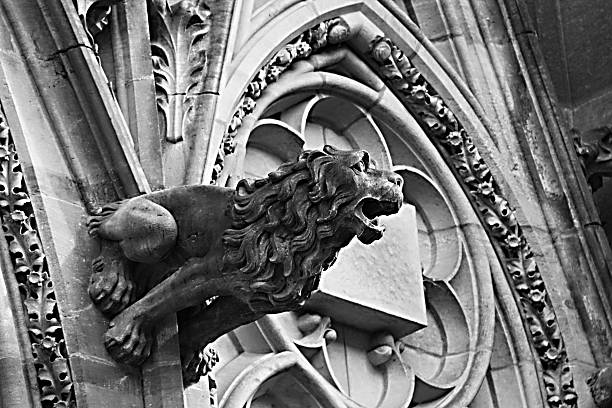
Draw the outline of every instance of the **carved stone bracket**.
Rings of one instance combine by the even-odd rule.
[[[604,126],[587,131],[580,135],[576,135],[574,139],[574,143],[577,154],[581,161],[587,180],[594,192],[602,186],[603,177],[612,177],[612,127]]]
[[[529,333],[543,369],[543,379],[549,405],[553,407],[576,407],[577,397],[563,340],[552,304],[532,252],[516,219],[515,211],[501,194],[488,166],[480,155],[471,138],[441,98],[407,57],[390,39],[379,37],[371,45],[371,56],[377,65],[381,75],[419,122],[430,138],[438,143],[442,151],[446,154],[468,192],[498,250],[504,264],[506,272],[523,315],[525,325]]]
[[[172,143],[177,143],[187,137],[186,133],[196,131],[190,127],[195,115],[193,97],[204,92],[203,83],[207,69],[207,51],[210,47],[209,31],[211,24],[209,7],[201,0],[184,0],[170,6],[166,0],[152,0],[149,5],[149,12],[151,47],[153,70],[155,80],[156,102],[158,113],[158,126],[162,138]]]
[[[18,285],[27,318],[26,322],[36,371],[42,407],[76,407],[72,377],[67,356],[67,352],[53,285],[43,249],[37,230],[37,226],[29,194],[27,189],[18,157],[6,119],[0,106],[0,213],[4,235],[7,241],[11,260],[14,268],[13,272]]]

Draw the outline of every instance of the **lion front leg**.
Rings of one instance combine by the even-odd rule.
[[[229,292],[227,278],[219,274],[214,262],[200,258],[193,258],[166,279],[161,282],[139,300],[124,310],[112,320],[105,335],[105,345],[110,355],[118,362],[133,365],[140,365],[148,356],[151,350],[152,336],[155,325],[162,317],[199,304],[201,300]]]

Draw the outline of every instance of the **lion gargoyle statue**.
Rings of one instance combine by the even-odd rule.
[[[138,366],[149,356],[155,325],[165,315],[177,313],[182,364],[186,383],[197,381],[198,374],[189,372],[203,347],[225,333],[268,314],[298,309],[318,285],[320,274],[334,262],[338,252],[355,237],[367,244],[381,238],[383,230],[375,217],[397,213],[402,203],[402,178],[395,173],[375,169],[366,151],[341,151],[326,145],[324,150],[305,151],[293,162],[284,164],[263,179],[239,181],[236,189],[205,185],[175,187],[110,204],[101,209],[100,213],[90,218],[88,224],[90,234],[103,240],[101,254],[94,261],[89,293],[97,307],[113,318],[105,335],[105,346],[115,361]]]

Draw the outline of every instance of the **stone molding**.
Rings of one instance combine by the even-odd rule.
[[[142,11],[147,8],[147,0],[139,0],[127,2],[120,2],[110,5],[109,0],[77,0],[81,2],[89,3],[86,10],[82,10],[77,6],[86,33],[108,79],[108,84],[119,106],[128,126],[137,156],[152,190],[162,188],[164,182],[162,148],[162,143],[158,134],[157,111],[155,104],[155,88],[151,58],[148,13]]]
[[[107,80],[75,11],[74,6],[67,0],[62,0],[41,5],[34,1],[32,5],[21,2],[6,2],[1,6],[12,29],[11,36],[32,71],[32,76],[39,89],[41,99],[45,101],[54,124],[59,127],[65,114],[61,107],[55,107],[52,101],[57,94],[53,88],[45,86],[44,80],[51,75],[45,64],[35,63],[41,60],[46,62],[55,61],[63,67],[63,78],[71,87],[71,95],[80,105],[81,113],[98,150],[101,160],[112,180],[116,194],[122,197],[137,195],[149,191],[149,185],[130,141],[129,131],[109,88]],[[80,180],[88,179],[78,153],[72,150],[75,143],[69,139],[71,129],[58,129],[57,133],[68,153],[71,169]],[[89,210],[93,211],[100,203],[99,192],[94,189],[87,189],[82,182],[80,191]],[[44,21],[37,21],[37,25],[46,29],[41,35],[45,43],[35,43],[30,32],[25,31],[36,14],[40,13]],[[34,10],[28,15],[26,10]]]
[[[0,105],[0,213],[3,235],[6,240],[15,280],[18,286],[22,304],[12,306],[25,308],[26,323],[40,395],[40,401],[43,408],[49,407],[58,408],[76,407],[72,376],[59,312],[51,276],[37,229],[37,225],[29,194],[13,140],[3,111]]]

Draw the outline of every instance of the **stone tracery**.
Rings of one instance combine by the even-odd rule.
[[[524,314],[525,326],[537,351],[544,370],[542,380],[545,385],[548,403],[552,406],[575,406],[577,398],[562,338],[557,328],[556,318],[535,261],[510,205],[499,193],[499,189],[487,166],[469,137],[442,100],[408,59],[390,40],[381,37],[372,40],[371,57],[378,66],[381,75],[400,96],[402,101],[415,116],[428,135],[442,146],[458,175],[483,218],[484,223],[500,249],[509,281],[513,283]],[[240,106],[232,118],[222,145],[223,153],[219,153],[213,174],[213,183],[218,179],[223,167],[224,157],[231,155],[235,150],[235,137],[243,119],[254,110],[257,99],[265,88],[278,80],[281,75],[297,57],[306,57],[315,52],[321,52],[324,48],[313,47],[311,51],[307,46],[308,53],[292,55],[294,46],[291,42],[285,50],[281,50],[271,62],[263,67],[245,92]],[[322,23],[318,27],[332,27],[339,24],[337,19]],[[310,30],[295,40],[299,45],[303,38],[311,38]],[[347,40],[349,30],[347,25],[342,40]],[[326,40],[314,44],[326,44]],[[324,34],[325,30],[318,30]]]

